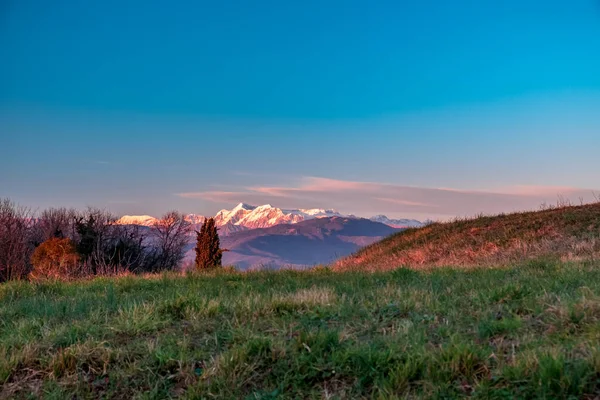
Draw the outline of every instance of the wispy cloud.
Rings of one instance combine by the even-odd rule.
[[[417,202],[403,200],[399,199],[387,198],[378,197],[374,199],[381,201],[386,202],[393,204],[408,206],[430,207],[438,207],[437,205],[433,204]]]
[[[515,185],[490,189],[488,189],[489,192],[494,193],[512,194],[522,196],[554,196],[576,192],[582,189],[565,186],[546,186],[524,185]]]
[[[191,199],[201,199],[216,202],[224,202],[228,203],[232,201],[228,200],[240,195],[241,192],[231,191],[204,191],[202,192],[193,192],[179,193],[177,194],[179,197]],[[237,200],[231,200],[234,202]]]
[[[543,203],[554,203],[560,198],[568,199],[574,202],[594,200],[593,191],[579,188],[551,186],[529,186],[521,185],[481,190],[465,190],[453,188],[436,188],[418,187],[372,182],[352,181],[318,177],[303,177],[296,180],[295,184],[284,186],[251,186],[232,191],[207,191],[180,193],[180,197],[201,199],[219,203],[232,204],[242,201],[253,204],[271,203],[281,207],[334,207],[343,211],[364,215],[379,213],[386,213],[395,216],[421,216],[436,218],[491,213],[536,209]]]

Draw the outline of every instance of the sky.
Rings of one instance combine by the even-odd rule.
[[[538,208],[542,203],[593,201],[600,191],[600,0],[410,1],[243,1],[197,2],[60,0],[56,1],[2,0],[0,4],[0,195],[37,210],[52,206],[98,206],[120,214],[161,214],[171,209],[206,215],[242,202],[290,208],[334,208],[347,213],[435,219]]]

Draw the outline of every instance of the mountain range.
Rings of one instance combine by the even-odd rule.
[[[291,209],[287,210],[275,207],[269,204],[258,206],[254,206],[240,202],[236,207],[230,210],[224,209],[218,212],[214,217],[221,236],[226,236],[236,232],[252,229],[273,227],[282,224],[296,224],[303,221],[321,218],[340,217],[352,219],[361,219],[353,215],[344,215],[333,209]],[[368,219],[396,228],[421,227],[423,222],[412,219],[391,219],[383,215],[378,215]],[[134,216],[130,215],[125,215],[116,222],[120,224],[150,226],[156,222],[157,218],[147,215]],[[195,214],[190,214],[185,217],[195,226],[204,223],[205,217]]]
[[[241,203],[230,210],[223,209],[214,216],[221,240],[221,247],[229,250],[223,254],[223,264],[245,269],[259,266],[280,267],[302,267],[330,263],[339,258],[349,256],[365,246],[369,245],[405,228],[423,226],[422,222],[410,219],[391,219],[384,215],[378,215],[368,219],[362,218],[352,215],[344,215],[333,209],[296,209],[286,210],[268,205],[254,206]],[[118,224],[150,226],[157,222],[157,218],[147,215],[132,216],[126,215],[118,220]],[[206,218],[196,214],[190,214],[185,217],[197,231]],[[183,265],[191,265],[195,257],[193,240],[189,241]]]
[[[349,256],[363,247],[374,243],[403,229],[394,228],[384,224],[361,218],[349,218],[336,216],[309,219],[295,223],[280,224],[264,228],[248,229],[231,233],[221,238],[221,247],[229,250],[223,253],[223,265],[234,265],[238,268],[243,269],[254,267],[291,267],[296,268],[330,263],[341,257]],[[194,246],[190,243],[185,260],[187,264],[191,264],[195,256]]]

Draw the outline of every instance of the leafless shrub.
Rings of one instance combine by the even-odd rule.
[[[64,208],[50,208],[43,210],[39,216],[34,219],[32,238],[33,241],[36,246],[54,237],[61,238],[69,238],[75,241],[76,237],[75,223],[77,215],[77,211],[72,208],[68,209],[63,207]]]
[[[183,259],[186,245],[190,242],[191,224],[186,220],[184,215],[175,211],[172,211],[167,213],[160,219],[153,224],[151,232],[154,248],[152,256],[154,260],[151,267],[151,271],[171,270],[175,269],[180,264]]]
[[[0,199],[0,282],[15,279],[23,279],[29,272],[31,267],[30,262],[30,257],[33,250],[33,246],[30,240],[32,218],[31,217],[31,211],[27,208],[18,206],[8,199]]]

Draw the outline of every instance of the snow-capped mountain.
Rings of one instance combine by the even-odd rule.
[[[272,206],[268,204],[257,207],[249,213],[237,223],[250,229],[271,227],[272,226],[282,224],[293,224],[308,219],[303,215],[292,212],[287,212],[281,209],[272,207]]]
[[[341,214],[334,210],[314,209],[302,209],[286,210],[274,207],[269,204],[258,206],[254,206],[243,203],[241,203],[231,210],[221,210],[216,214],[215,219],[217,226],[233,225],[249,229],[264,228],[282,224],[294,224],[306,220],[315,218],[337,216],[341,216]]]
[[[144,215],[136,216],[125,215],[118,220],[116,224],[125,225],[133,225],[152,226],[157,220],[157,218],[148,215]]]
[[[325,217],[342,216],[344,216],[335,210],[331,209],[301,209],[299,210],[292,210],[289,212],[295,212],[299,211],[300,213],[301,214],[315,218]]]
[[[214,216],[222,240],[221,245],[229,250],[224,255],[223,262],[227,265],[234,265],[243,269],[258,265],[279,266],[302,266],[328,263],[336,258],[353,253],[363,246],[370,244],[404,228],[422,226],[421,222],[410,219],[391,219],[384,215],[378,215],[368,219],[342,214],[332,209],[281,209],[268,204],[257,206],[241,203],[231,210],[223,209]],[[125,215],[117,223],[151,226],[158,220],[150,215],[131,216]],[[195,213],[184,216],[193,226],[193,230],[199,230],[206,218]],[[185,258],[186,262],[191,263],[195,256],[192,230]]]
[[[332,209],[297,209],[287,210],[274,207],[269,204],[257,206],[241,203],[231,210],[223,209],[214,216],[216,225],[220,227],[220,233],[225,235],[247,229],[266,228],[282,224],[292,224],[317,218],[343,217],[357,219],[355,215],[344,215]],[[372,221],[377,222],[396,228],[423,226],[421,222],[408,219],[390,219],[383,215],[378,215],[369,219]],[[156,218],[149,216],[130,216],[126,215],[116,222],[120,224],[133,224],[149,226],[156,222]],[[185,219],[194,225],[199,225],[204,222],[205,217],[195,214],[188,214]]]
[[[159,219],[148,215],[142,215],[138,216],[132,215],[125,215],[116,221],[116,224],[123,225],[137,225],[149,227],[154,225]],[[205,221],[206,217],[195,214],[189,214],[185,216],[185,220],[189,222],[193,225],[200,225]]]
[[[215,216],[215,222],[217,226],[221,226],[227,224],[236,224],[247,215],[253,211],[257,206],[252,206],[244,203],[240,203],[231,210],[224,209],[218,212]]]
[[[185,219],[192,224],[196,225],[201,224],[203,223],[206,218],[206,217],[196,214],[189,214],[185,216]]]
[[[417,220],[411,219],[391,219],[384,215],[377,215],[369,219],[375,222],[379,222],[392,227],[401,228],[416,227],[420,227],[424,225],[423,223]]]

